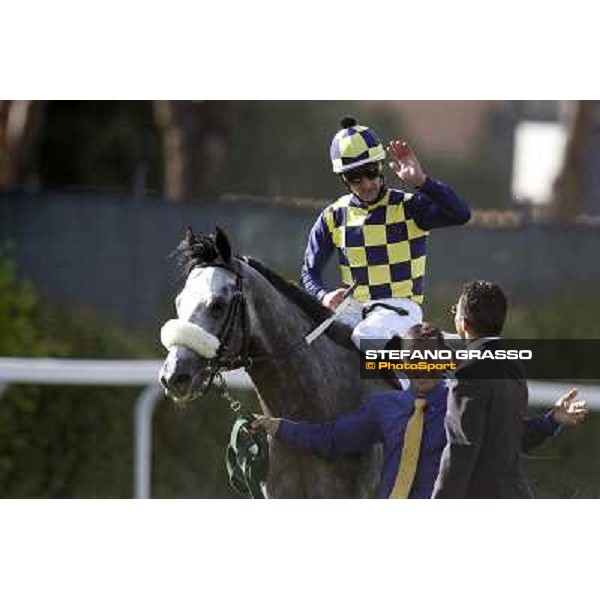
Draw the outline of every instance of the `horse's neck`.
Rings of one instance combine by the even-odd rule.
[[[251,338],[251,354],[255,356],[269,356],[267,360],[257,360],[250,369],[250,375],[267,410],[278,417],[326,419],[355,408],[366,393],[382,386],[376,382],[360,380],[359,355],[355,350],[340,346],[324,335],[309,346],[301,340],[316,324],[298,307],[282,295],[262,277],[257,277],[249,298],[248,306]]]

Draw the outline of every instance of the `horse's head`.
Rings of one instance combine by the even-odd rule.
[[[241,263],[233,258],[229,242],[225,234],[217,228],[215,236],[196,236],[190,228],[177,250],[180,263],[187,278],[184,286],[176,299],[177,318],[166,322],[161,331],[161,341],[169,351],[160,373],[160,381],[166,393],[176,401],[188,402],[202,395],[211,384],[216,372],[221,369],[235,368],[244,354],[246,341],[244,300],[242,294],[242,275],[240,271]]]

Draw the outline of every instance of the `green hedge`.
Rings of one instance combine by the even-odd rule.
[[[134,402],[142,389],[129,387],[53,386],[16,385],[8,388],[0,400],[0,498],[66,498],[131,497],[133,492],[133,452],[132,419]],[[88,315],[47,308],[42,305],[31,285],[16,281],[13,263],[5,257],[0,257],[0,355],[29,357],[126,358],[155,358],[163,354],[154,340],[143,339],[137,334],[107,326]],[[154,423],[154,478],[155,495],[163,497],[226,497],[230,496],[223,459],[231,419],[227,407],[208,396],[203,402],[186,409],[178,409],[170,402],[164,401],[159,405]]]

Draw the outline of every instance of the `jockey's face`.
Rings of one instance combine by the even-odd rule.
[[[369,164],[348,172],[343,175],[343,180],[348,186],[351,192],[363,202],[367,204],[375,201],[379,195],[383,184],[383,178],[381,174],[381,166],[378,164]]]

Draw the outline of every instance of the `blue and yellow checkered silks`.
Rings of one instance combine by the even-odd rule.
[[[384,197],[373,205],[362,207],[351,205],[352,194],[344,195],[324,210],[324,218],[338,253],[342,280],[347,285],[357,282],[354,298],[361,302],[386,298],[408,298],[419,303],[423,303],[423,279],[425,271],[427,231],[421,229],[414,221],[405,215],[405,204],[413,195],[396,189],[387,190]]]
[[[384,148],[379,139],[373,130],[365,126],[359,125],[355,125],[341,129],[335,136],[332,141],[330,149],[330,155],[334,173],[342,173],[358,167],[365,164],[382,161],[385,159],[386,154]]]

